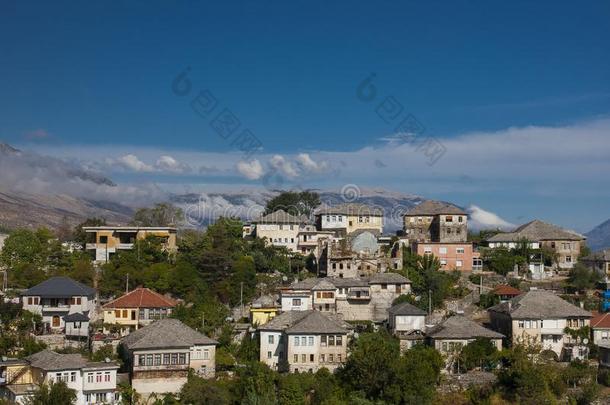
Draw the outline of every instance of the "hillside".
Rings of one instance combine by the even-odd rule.
[[[610,248],[610,218],[584,235],[587,236],[587,245],[594,251],[600,250],[606,248]]]

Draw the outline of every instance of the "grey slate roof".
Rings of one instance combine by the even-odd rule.
[[[383,216],[383,211],[380,207],[357,203],[346,203],[332,206],[328,206],[322,207],[317,210],[315,214],[318,215],[329,215],[327,214],[358,216],[358,215],[369,216]]]
[[[529,241],[554,240],[573,240],[573,241],[586,239],[585,236],[573,231],[564,229],[558,226],[538,220],[534,220],[520,226],[511,232],[501,233],[495,235],[487,239],[488,242],[516,242],[525,239]]]
[[[129,350],[139,350],[178,347],[190,347],[197,344],[202,345],[216,345],[218,342],[193,329],[176,319],[171,318],[167,318],[156,321],[151,324],[137,330],[121,339],[121,343]]]
[[[421,316],[425,316],[426,312],[421,309],[416,307],[409,303],[405,302],[392,306],[389,310],[389,315],[402,315]]]
[[[89,317],[85,314],[81,312],[78,312],[70,314],[64,316],[63,318],[65,322],[87,322],[89,321]]]
[[[253,221],[253,223],[274,224],[278,223],[287,224],[300,224],[310,222],[306,216],[296,216],[292,215],[281,209],[278,210],[266,215],[263,215],[257,219]]]
[[[504,338],[504,335],[486,328],[471,320],[461,315],[456,315],[447,319],[440,324],[428,330],[426,335],[434,339],[469,339],[481,337],[498,339],[500,338]]]
[[[325,314],[319,311],[310,310],[304,311],[287,311],[274,318],[264,325],[258,328],[258,330],[265,331],[284,331],[288,334],[318,334],[329,333],[346,334],[351,327],[349,324],[329,314]]]
[[[369,284],[406,284],[411,282],[407,278],[397,273],[388,272],[386,273],[377,273],[373,275],[369,278]]]
[[[488,309],[488,311],[508,314],[514,319],[538,319],[543,318],[554,319],[558,319],[570,317],[592,317],[591,313],[562,299],[558,296],[550,292],[542,290],[532,290],[506,302],[499,304]]]
[[[48,371],[74,369],[79,369],[85,366],[88,361],[79,354],[60,354],[47,349],[26,357],[26,359],[30,364],[33,367]]]
[[[277,307],[279,306],[278,301],[278,296],[276,295],[264,295],[260,297],[253,301],[251,306],[254,308],[266,308]]]
[[[422,202],[405,213],[405,216],[415,216],[413,215],[429,216],[445,214],[454,215],[467,215],[467,213],[462,209],[452,204],[447,203],[439,201],[431,200],[427,200]]]
[[[94,297],[96,294],[96,290],[72,279],[67,277],[59,276],[57,277],[52,277],[29,289],[22,293],[22,296],[36,296],[54,298],[81,296]]]

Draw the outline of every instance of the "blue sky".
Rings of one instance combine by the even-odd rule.
[[[73,160],[108,173],[114,179],[128,183],[197,184],[208,191],[221,185],[260,185],[260,169],[275,168],[301,185],[333,188],[349,182],[366,187],[380,187],[484,207],[516,224],[536,216],[584,231],[610,217],[610,186],[603,162],[609,144],[604,141],[610,103],[610,3],[605,1],[576,4],[572,2],[387,2],[169,2],[163,1],[76,3],[12,2],[0,3],[0,139],[19,146]],[[388,124],[376,113],[377,105],[391,95],[402,107],[402,114],[411,113],[425,128],[425,136],[433,136],[447,146],[446,162],[429,166],[412,152],[394,155],[394,144],[395,122]],[[256,156],[242,156],[210,127],[211,118],[203,119],[188,106],[193,95],[207,88],[218,102],[217,112],[227,107],[263,144]],[[526,159],[515,158],[520,167],[516,171],[506,156],[480,159],[487,149],[470,148],[456,152],[477,133],[501,146],[510,134],[540,148],[540,138],[555,146],[565,146],[564,165],[550,159],[543,149]],[[172,80],[188,66],[192,92],[182,98],[172,92]],[[357,86],[373,72],[377,99],[365,103],[356,96]],[[489,160],[502,165],[489,174]],[[159,163],[160,156],[172,157],[173,162]]]

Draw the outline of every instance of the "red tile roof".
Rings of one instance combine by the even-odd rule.
[[[511,286],[507,285],[498,285],[492,292],[493,294],[498,295],[513,296],[517,296],[522,294],[522,291],[519,290]]]
[[[597,314],[591,319],[590,324],[592,328],[610,328],[610,313],[604,313],[602,314]]]
[[[176,302],[173,300],[166,297],[147,288],[142,288],[140,287],[104,305],[103,308],[167,308],[176,306]]]

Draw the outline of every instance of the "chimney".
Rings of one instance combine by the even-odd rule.
[[[512,310],[512,303],[509,299],[509,301],[507,301],[508,305],[508,311],[511,312]]]

